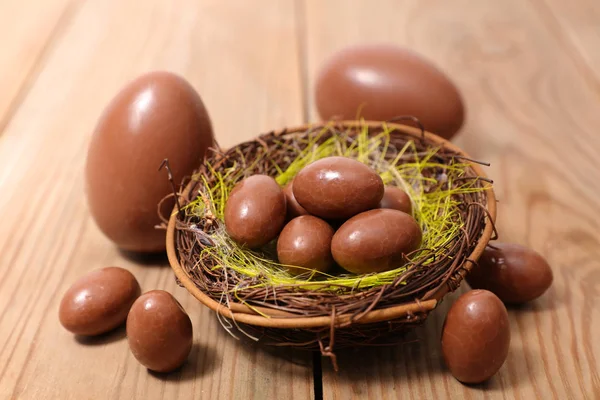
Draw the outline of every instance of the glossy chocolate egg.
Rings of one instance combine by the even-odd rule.
[[[97,335],[110,331],[125,322],[130,308],[141,292],[139,284],[134,276],[127,270],[117,267],[106,267],[89,273],[77,280],[65,293],[60,304],[59,313],[59,319],[64,328],[75,334],[87,336]]]
[[[360,45],[346,48],[333,55],[323,66],[316,81],[316,105],[321,118],[326,120],[331,118],[354,119],[359,115],[367,120],[385,120],[404,115],[411,115],[419,118],[426,130],[450,139],[462,126],[465,112],[461,97],[456,87],[440,70],[417,54],[405,49],[390,45]]]
[[[493,243],[493,247],[486,248],[478,263],[467,276],[467,281],[473,289],[485,289],[494,293],[504,302],[508,304],[521,304],[535,299],[542,295],[550,286],[553,280],[552,270],[544,258],[533,250],[521,245],[510,243]]]
[[[238,183],[231,192],[227,200],[225,208],[225,220],[226,230],[233,240],[250,248],[256,248],[264,245],[276,238],[285,224],[286,212],[286,199],[282,190],[274,179],[265,175],[255,175],[247,178]]]
[[[293,181],[284,187],[283,191],[286,197],[287,211],[287,215],[286,219],[289,221],[296,217],[309,214],[296,200],[293,193]]]
[[[498,297],[489,291],[481,290],[474,290],[463,295],[453,304],[448,313],[443,327],[442,338],[442,348],[444,359],[449,369],[456,379],[465,383],[480,383],[492,377],[500,368],[506,360],[510,344],[510,329],[507,311],[504,305]]]
[[[277,251],[279,262],[288,266],[288,270],[295,275],[309,272],[310,269],[325,272],[333,265],[333,259],[331,253],[331,243],[334,232],[333,228],[326,222],[316,217],[308,215],[304,215],[291,220],[283,229],[278,239],[277,246]]]
[[[208,147],[213,144],[213,135],[210,121],[202,101],[192,86],[182,78],[169,72],[152,72],[138,78],[126,85],[104,110],[92,137],[87,157],[86,172],[86,190],[90,211],[100,229],[119,247],[126,250],[140,252],[153,252],[165,250],[165,231],[154,229],[160,222],[157,209],[158,203],[172,191],[165,171],[157,172],[162,160],[168,157],[175,183],[179,184],[186,175],[190,175],[200,164]],[[174,201],[165,202],[162,212],[167,216],[172,211]]]
[[[414,219],[409,215],[400,211],[389,209],[376,209],[361,213],[349,219],[336,232],[332,240],[332,254],[336,262],[343,268],[352,273],[361,274],[385,271],[402,266],[405,262],[405,255],[417,249],[421,243],[422,235],[420,228]]]
[[[181,366],[186,360],[191,350],[193,339],[193,332],[191,320],[181,305],[170,293],[160,290],[154,290],[141,295],[133,305],[127,319],[127,333],[129,346],[132,353],[139,362],[150,370],[158,372],[170,372]]]
[[[382,180],[374,170],[358,161],[343,157],[327,157],[314,162],[303,168],[294,179],[293,193],[298,203],[311,214],[328,219],[343,219],[351,217],[361,212],[378,207],[384,191],[384,186]]]
[[[393,209],[397,210],[402,211],[410,215],[412,211],[412,205],[411,200],[408,194],[403,190],[397,187],[391,186],[385,186],[384,192],[382,200],[380,201],[379,208]]]

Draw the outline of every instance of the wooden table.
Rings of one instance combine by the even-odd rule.
[[[0,11],[0,399],[188,399],[422,399],[426,398],[507,399],[600,399],[600,162],[600,3],[596,0],[488,0],[334,1],[114,0],[1,0]],[[124,257],[101,234],[89,216],[83,191],[82,167],[91,132],[104,106],[126,81],[151,69],[167,69],[184,75],[199,90],[210,112],[219,141],[225,147],[269,130],[317,120],[312,96],[316,70],[325,57],[346,44],[384,40],[416,49],[449,73],[464,94],[468,111],[467,123],[456,142],[474,157],[493,163],[488,172],[496,181],[501,239],[528,244],[548,257],[555,274],[554,285],[544,297],[523,308],[510,310],[512,341],[509,357],[499,374],[484,386],[466,387],[454,380],[441,361],[439,337],[442,322],[454,293],[415,335],[420,342],[378,350],[354,350],[340,354],[340,373],[334,373],[328,360],[310,354],[250,347],[231,338],[208,311],[176,284],[165,260],[134,260]],[[58,324],[57,309],[62,294],[73,280],[87,271],[108,265],[126,266],[138,277],[144,290],[162,288],[175,294],[193,318],[196,344],[186,367],[171,376],[150,375],[129,353],[123,329],[97,340],[77,341]]]

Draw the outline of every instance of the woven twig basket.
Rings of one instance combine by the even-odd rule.
[[[241,332],[263,344],[283,346],[293,346],[311,350],[318,349],[325,355],[332,355],[333,349],[350,346],[392,344],[402,340],[401,333],[423,321],[448,292],[455,290],[481,254],[495,232],[496,202],[492,188],[464,198],[465,231],[469,231],[459,244],[453,247],[447,261],[424,286],[410,291],[410,287],[389,285],[369,291],[356,290],[343,298],[343,302],[360,304],[350,312],[344,311],[345,307],[332,305],[324,314],[322,306],[318,311],[306,310],[302,313],[290,312],[279,308],[253,304],[249,306],[232,298],[224,299],[207,290],[205,282],[211,282],[213,271],[209,273],[201,269],[195,268],[188,251],[182,256],[179,244],[190,241],[195,232],[182,228],[182,215],[175,210],[169,220],[167,231],[167,251],[171,266],[181,284],[204,305],[216,312],[223,324],[231,332]],[[369,134],[379,133],[384,125],[392,130],[391,135],[400,143],[412,140],[422,146],[442,147],[443,153],[469,162],[473,179],[487,180],[479,164],[469,158],[460,148],[437,136],[415,128],[394,123],[374,122],[343,121],[334,124],[332,129],[346,130],[368,126]],[[216,152],[209,156],[212,165],[232,162],[243,151],[235,151],[251,147],[267,146],[295,135],[306,135],[327,125],[306,125],[295,128],[266,134],[254,140],[243,143],[225,152]],[[199,181],[193,179],[185,188],[180,196],[183,206],[197,197]],[[327,304],[326,295],[319,294],[319,303]],[[282,288],[272,287],[271,291],[275,294]],[[209,174],[207,170],[201,168],[200,173]]]

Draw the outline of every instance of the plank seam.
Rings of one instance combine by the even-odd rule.
[[[313,354],[313,372],[314,400],[323,400],[324,396],[323,391],[323,385],[322,364],[322,360],[320,352],[314,351]]]

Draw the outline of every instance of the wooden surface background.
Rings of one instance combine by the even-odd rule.
[[[422,399],[426,398],[505,399],[600,399],[600,162],[600,4],[595,0],[437,0],[385,1],[307,0],[261,1],[185,0],[0,0],[0,399],[311,399]],[[82,169],[90,134],[103,107],[125,82],[148,70],[166,69],[182,74],[197,88],[210,111],[220,145],[228,146],[269,130],[317,119],[311,94],[317,68],[330,53],[350,43],[384,41],[412,47],[433,61],[451,76],[463,93],[468,109],[467,123],[456,142],[476,158],[493,163],[487,172],[496,180],[501,238],[529,245],[546,255],[555,273],[555,284],[543,298],[521,309],[509,309],[512,338],[510,356],[498,375],[484,386],[466,387],[454,380],[442,364],[438,339],[445,312],[457,294],[451,296],[411,338],[418,341],[393,348],[354,350],[340,354],[341,373],[334,373],[328,360],[303,353],[257,348],[239,343],[220,327],[217,320],[176,284],[165,260],[133,260],[120,253],[101,235],[88,214],[83,191]],[[138,277],[144,290],[159,288],[173,292],[192,316],[196,343],[188,364],[177,373],[165,376],[148,373],[129,353],[123,330],[95,340],[78,341],[59,326],[57,310],[61,295],[73,280],[87,271],[108,265],[126,266]]]

